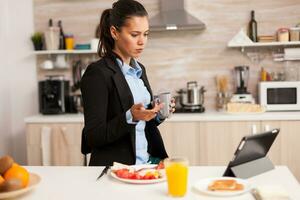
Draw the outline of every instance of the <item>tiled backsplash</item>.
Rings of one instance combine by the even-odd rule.
[[[204,85],[207,90],[205,97],[205,107],[212,110],[215,106],[216,89],[215,80],[215,75],[226,75],[230,76],[230,86],[233,90],[233,81],[232,70],[234,66],[241,65],[250,65],[250,78],[249,89],[256,97],[256,89],[260,68],[262,66],[275,70],[282,67],[284,63],[276,63],[272,61],[271,51],[263,51],[268,53],[260,64],[256,66],[252,63],[249,58],[238,49],[231,49],[227,48],[227,43],[241,28],[246,26],[250,18],[250,12],[252,9],[256,11],[256,19],[258,23],[258,35],[273,34],[280,27],[289,27],[293,26],[300,21],[300,5],[298,0],[288,0],[284,1],[280,0],[254,0],[250,1],[238,0],[233,1],[221,0],[209,1],[211,0],[185,0],[185,6],[188,11],[206,24],[207,28],[203,31],[183,31],[151,33],[149,38],[148,45],[140,60],[146,67],[148,76],[154,92],[161,90],[170,90],[175,94],[176,89],[186,87],[186,82],[196,80],[200,85]],[[105,8],[109,8],[114,1],[108,0],[78,0],[74,1],[64,0],[34,0],[34,10],[35,30],[42,31],[46,29],[49,17],[56,21],[62,20],[65,33],[73,33],[78,43],[88,43],[93,36],[101,13]],[[141,0],[148,11],[150,17],[154,15],[158,12],[158,0]],[[46,72],[39,70],[39,77],[42,77]]]

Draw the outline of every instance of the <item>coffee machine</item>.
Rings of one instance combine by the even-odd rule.
[[[239,103],[255,103],[255,101],[253,97],[247,90],[248,83],[249,77],[249,67],[247,66],[236,66],[234,69],[234,73],[236,85],[236,91],[232,97],[230,101],[230,102]]]
[[[70,88],[68,80],[64,80],[63,77],[58,76],[51,76],[46,79],[47,80],[39,81],[38,85],[39,95],[39,109],[40,113],[45,114],[59,114],[64,113],[68,111],[69,99],[69,88]]]

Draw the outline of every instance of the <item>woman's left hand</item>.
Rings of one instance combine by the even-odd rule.
[[[175,98],[171,98],[170,108],[170,112],[173,113],[175,112],[175,104],[176,106]]]

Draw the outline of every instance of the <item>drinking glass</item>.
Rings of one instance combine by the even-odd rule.
[[[181,197],[185,195],[187,190],[188,174],[188,160],[185,158],[181,158],[177,157],[179,158],[169,158],[164,161],[166,173],[168,186],[168,193],[170,196],[177,197]]]

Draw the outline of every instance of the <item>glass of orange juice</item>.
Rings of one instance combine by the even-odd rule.
[[[164,161],[167,179],[168,187],[168,193],[170,196],[177,197],[181,197],[185,195],[187,190],[188,172],[188,160],[185,158],[181,158],[177,157],[179,158],[169,158]]]

